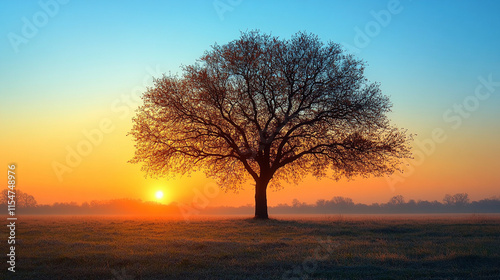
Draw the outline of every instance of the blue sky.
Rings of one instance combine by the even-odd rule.
[[[0,5],[0,105],[0,120],[5,143],[21,138],[22,150],[40,159],[33,166],[40,165],[50,173],[50,162],[65,155],[64,145],[79,140],[82,129],[94,126],[101,118],[112,117],[117,128],[112,139],[129,144],[125,134],[130,128],[132,111],[139,103],[132,100],[126,113],[123,99],[151,85],[151,76],[179,72],[179,66],[191,64],[216,42],[222,44],[239,37],[240,31],[259,29],[263,32],[286,38],[300,30],[315,33],[324,41],[332,41],[346,45],[346,49],[368,63],[366,75],[369,80],[380,82],[383,92],[390,96],[394,104],[392,116],[395,123],[410,130],[423,139],[430,136],[434,127],[450,127],[443,119],[443,113],[473,94],[478,84],[478,77],[492,76],[492,81],[500,81],[500,1],[426,1],[422,0],[338,1],[251,1],[247,0],[185,1],[64,1],[51,0],[31,1],[13,1],[1,0]],[[460,130],[450,132],[450,145],[461,147],[472,141],[479,147],[490,148],[490,155],[500,156],[500,150],[489,141],[499,138],[500,100],[500,87],[463,123]],[[51,147],[46,153],[28,143],[34,138]],[[439,162],[457,160],[447,153]],[[466,140],[469,134],[480,135],[478,139]],[[14,153],[4,150],[7,156],[16,157]],[[13,40],[20,37],[25,38],[23,43]],[[54,184],[51,178],[44,185]]]
[[[386,26],[379,25],[379,30],[359,52],[348,49],[370,65],[367,71],[369,79],[381,82],[383,86],[396,86],[391,95],[404,96],[409,83],[423,95],[440,103],[449,99],[474,82],[478,75],[498,71],[500,67],[500,21],[498,15],[500,4],[496,1],[413,1],[406,0],[396,1],[225,1],[70,1],[66,4],[58,4],[58,10],[26,43],[13,47],[8,38],[9,32],[22,36],[23,17],[33,22],[33,16],[44,9],[39,3],[49,3],[53,1],[2,1],[0,34],[4,35],[0,42],[2,91],[24,91],[29,98],[41,101],[73,95],[59,92],[77,84],[89,89],[73,94],[89,96],[81,101],[100,97],[96,85],[105,87],[111,91],[119,84],[131,86],[136,84],[145,67],[159,65],[164,72],[178,72],[180,64],[192,64],[213,42],[224,43],[238,37],[240,31],[258,29],[264,32],[287,38],[300,29],[317,34],[325,41],[329,40],[355,46],[356,28],[363,31],[376,20],[373,13],[387,12],[389,4],[397,7],[398,14],[392,14]],[[38,91],[31,91],[30,87],[36,87]],[[215,5],[221,9],[218,14]]]

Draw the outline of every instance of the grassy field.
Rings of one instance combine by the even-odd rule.
[[[42,216],[19,217],[16,235],[16,273],[8,272],[4,260],[4,279],[113,279],[120,280],[143,279],[500,279],[500,216],[465,215],[461,216],[422,216],[418,217],[398,216],[354,216],[296,217],[284,216],[268,221],[258,221],[241,217],[217,217],[197,218],[189,222],[167,218],[111,217],[86,216],[82,217]],[[6,242],[2,249],[7,252],[8,248]],[[8,234],[4,228],[2,235]]]

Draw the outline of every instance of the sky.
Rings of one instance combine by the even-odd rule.
[[[349,197],[360,203],[382,203],[397,195],[416,200],[442,200],[445,194],[468,193],[473,201],[500,195],[500,123],[500,1],[429,1],[419,0],[341,1],[259,1],[237,0],[193,1],[92,1],[60,0],[16,1],[0,0],[0,167],[7,173],[8,164],[16,164],[17,188],[34,196],[40,204],[129,198],[154,201],[158,189],[166,193],[160,202],[199,203],[209,206],[233,206],[254,204],[254,192],[250,181],[240,193],[224,192],[216,187],[213,180],[197,172],[190,177],[146,178],[138,165],[127,163],[134,155],[134,144],[129,133],[134,111],[141,103],[140,97],[153,80],[165,73],[181,73],[180,66],[192,64],[216,43],[223,44],[238,38],[241,31],[259,30],[285,39],[300,31],[315,33],[325,42],[331,41],[342,44],[346,50],[367,62],[366,78],[379,83],[384,94],[390,96],[394,108],[389,116],[393,123],[415,135],[414,160],[409,160],[403,172],[389,177],[333,181],[308,178],[298,185],[287,185],[280,191],[268,191],[268,205],[290,203],[294,199],[309,203],[338,196]],[[2,176],[2,188],[7,187],[7,176]]]

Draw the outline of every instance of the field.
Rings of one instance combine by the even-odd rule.
[[[433,216],[337,216],[320,217],[298,216],[280,216],[268,221],[261,221],[240,217],[208,217],[191,219],[189,223],[181,219],[132,217],[66,216],[19,216],[16,236],[16,273],[8,272],[4,260],[4,279],[113,279],[120,280],[143,279],[500,279],[500,216],[489,215]],[[7,244],[1,247],[7,252]],[[4,228],[2,235],[7,234]]]

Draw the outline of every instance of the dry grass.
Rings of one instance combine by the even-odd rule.
[[[106,217],[87,216],[83,217],[46,217],[40,216],[20,217],[18,222],[16,252],[17,258],[15,279],[115,279],[119,280],[142,279],[500,279],[500,216],[474,216],[448,217],[380,217],[333,216],[318,218],[280,217],[276,220],[260,221],[238,217],[198,218],[187,223],[183,220],[162,218]]]

